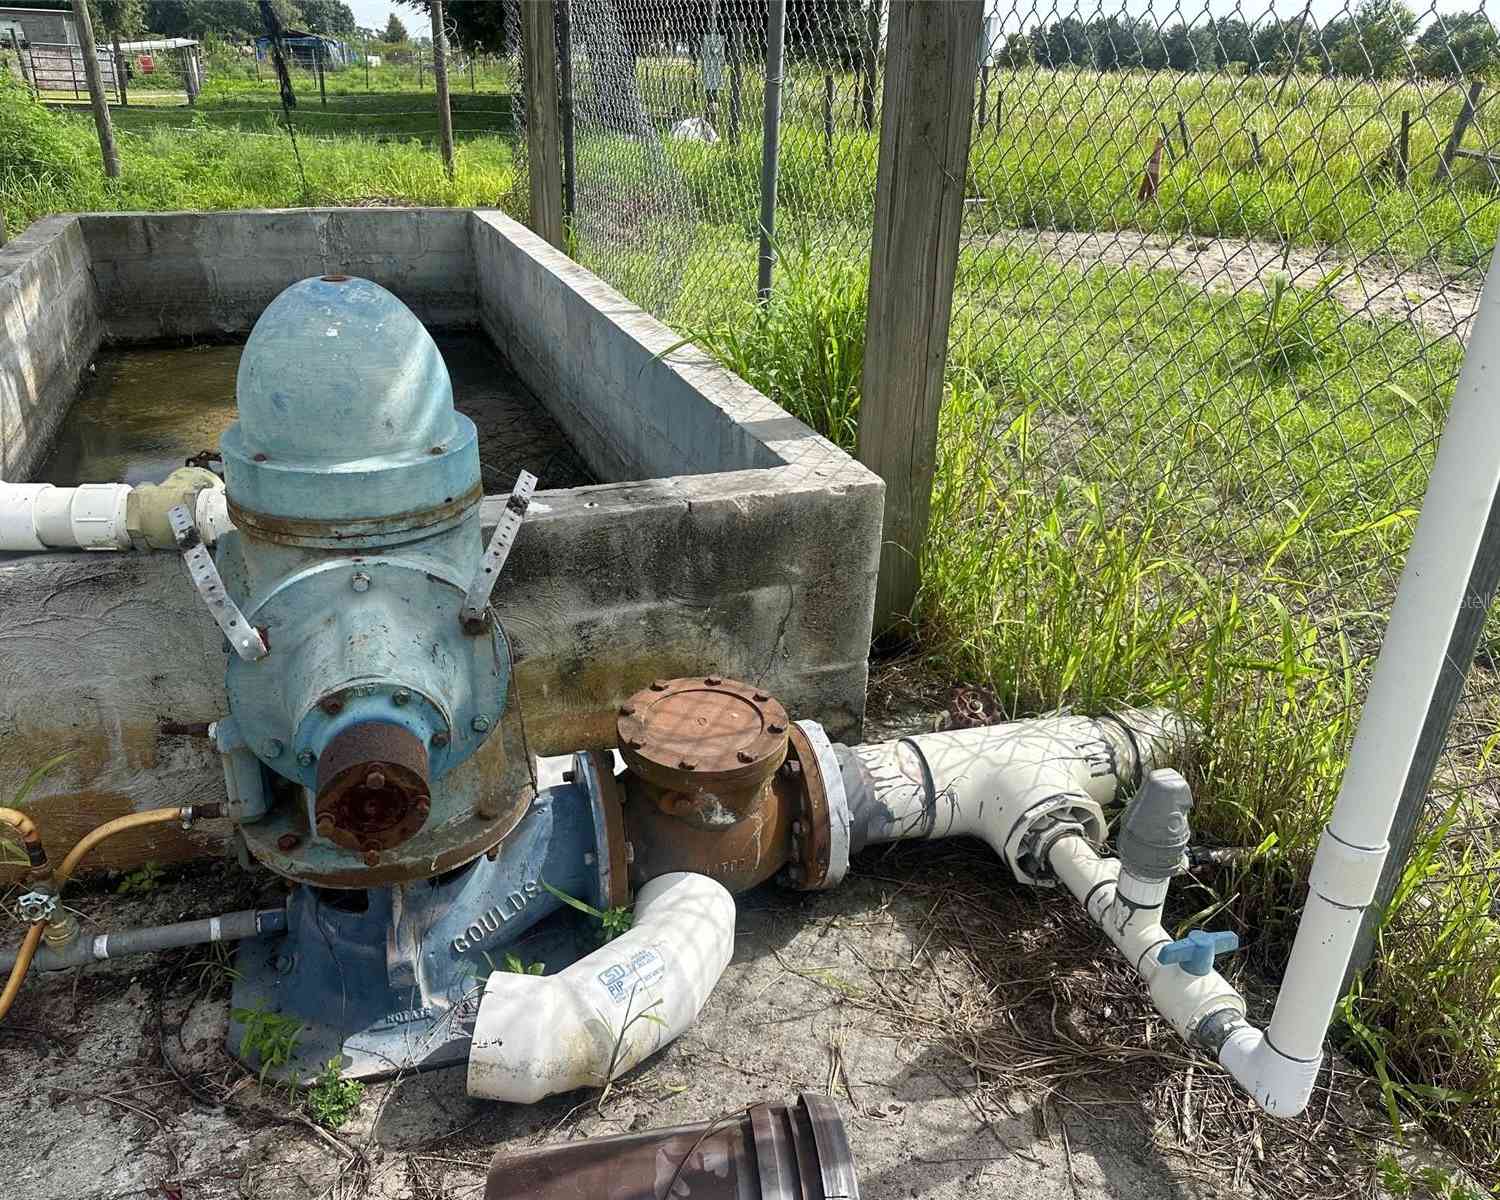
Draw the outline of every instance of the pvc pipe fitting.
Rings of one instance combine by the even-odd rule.
[[[131,544],[126,519],[127,501],[132,489],[125,484],[90,484],[61,488],[45,483],[0,483],[0,551],[41,551],[49,549],[128,549]]]
[[[708,876],[682,872],[660,876],[639,889],[632,929],[555,975],[542,977],[496,971],[488,977],[475,1021],[466,1086],[472,1096],[529,1104],[552,1094],[603,1084],[626,1072],[675,1039],[694,1022],[733,955],[736,907],[728,890]]]

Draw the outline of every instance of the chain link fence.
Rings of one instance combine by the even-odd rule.
[[[981,681],[994,715],[1134,702],[1175,703],[1203,723],[1204,749],[1193,764],[1199,833],[1251,864],[1210,892],[1209,916],[1239,930],[1260,966],[1279,968],[1297,917],[1298,892],[1337,786],[1426,483],[1500,221],[1500,104],[1492,103],[1500,41],[1487,14],[1366,0],[1345,7],[985,4],[932,519],[917,617],[922,642],[955,678]],[[886,16],[878,0],[789,0],[780,31],[771,5],[743,0],[572,0],[567,42],[575,152],[571,248],[579,260],[844,445],[854,446],[879,143]],[[1500,737],[1500,628],[1490,623],[1445,743],[1407,874],[1347,1027],[1390,1071],[1396,1097],[1496,1098],[1499,973],[1492,916],[1499,908],[1492,751]],[[756,306],[758,261],[767,243],[775,262],[769,299]],[[773,205],[766,203],[771,158],[779,160]],[[1500,1140],[1452,1125],[1458,1139]]]

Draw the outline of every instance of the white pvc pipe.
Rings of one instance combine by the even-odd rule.
[[[736,906],[728,890],[707,876],[677,871],[651,880],[639,890],[632,929],[555,975],[543,977],[496,971],[489,976],[476,1018],[466,1083],[470,1095],[529,1104],[550,1095],[585,1087],[597,1087],[626,1072],[679,1036],[696,1018],[733,955]]]
[[[0,483],[0,551],[41,551],[49,549],[128,549],[131,544],[126,518],[130,485],[108,483],[61,487],[43,483]]]
[[[1045,717],[994,726],[940,732],[851,748],[870,776],[876,801],[871,813],[856,812],[869,843],[966,835],[980,838],[1007,861],[1022,882],[1043,882],[1022,858],[1023,840],[1032,827],[1049,815],[1075,819],[1092,839],[1103,842],[1106,831],[1101,806],[1114,800],[1121,783],[1139,780],[1185,740],[1187,728],[1182,718],[1165,710],[1127,711],[1117,720],[1067,716]]]
[[[1086,908],[1089,916],[1147,983],[1154,1005],[1186,1041],[1191,1039],[1203,1020],[1210,1015],[1231,1010],[1242,1015],[1246,1005],[1237,991],[1215,969],[1197,977],[1176,964],[1162,964],[1158,957],[1161,948],[1173,939],[1159,922],[1159,909],[1144,909],[1120,901],[1116,892],[1121,863],[1116,859],[1103,857],[1081,836],[1074,834],[1063,837],[1050,848],[1049,860],[1059,879]]]
[[[1269,1111],[1293,1116],[1305,1107],[1321,1061],[1323,1044],[1364,914],[1373,899],[1389,848],[1388,838],[1427,710],[1444,666],[1450,638],[1463,604],[1500,483],[1500,362],[1490,363],[1500,348],[1500,254],[1493,255],[1484,292],[1413,539],[1333,814],[1320,842],[1309,882],[1310,891],[1271,1022],[1265,1033],[1246,1027],[1235,1029],[1220,1049],[1220,1062]]]

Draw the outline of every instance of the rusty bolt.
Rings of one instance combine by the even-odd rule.
[[[781,722],[771,722],[768,726],[769,732],[773,734],[780,734],[786,732],[786,725]]]
[[[267,461],[268,457],[265,453],[259,452],[253,455],[253,461],[258,462],[263,462]]]
[[[651,689],[657,691],[665,691],[668,687],[668,682],[663,679],[656,679],[650,685]]]
[[[499,852],[499,843],[497,843],[488,849],[485,853],[486,858],[490,861],[494,861],[497,857]]]
[[[335,828],[335,823],[333,817],[326,813],[319,816],[317,820],[316,827],[317,833],[324,838],[331,838]]]
[[[380,853],[378,849],[370,848],[364,852],[363,860],[366,866],[371,867],[377,866],[380,861]]]
[[[297,760],[300,766],[305,767],[311,767],[317,758],[311,750],[305,749],[298,753]]]
[[[394,704],[400,706],[404,706],[410,701],[411,695],[409,691],[405,689],[398,689],[393,694],[392,699]]]
[[[357,593],[362,593],[367,591],[371,584],[371,578],[368,573],[361,571],[353,574],[351,578],[351,589]]]
[[[436,747],[446,747],[449,743],[449,734],[445,731],[438,731],[431,736],[431,744]]]
[[[288,832],[282,835],[277,839],[277,848],[281,851],[288,852],[296,848],[301,839],[297,834]]]
[[[373,790],[378,790],[383,789],[386,785],[387,780],[385,774],[380,769],[375,769],[368,772],[365,778],[365,786]]]
[[[489,730],[491,725],[490,719],[486,716],[482,715],[476,715],[471,722],[471,728],[476,732],[485,732]]]
[[[342,700],[333,696],[320,699],[319,706],[327,715],[336,715],[342,711],[344,705]]]
[[[710,675],[705,678],[705,683],[710,686],[719,686],[722,682],[722,677],[715,675]]]
[[[756,690],[753,694],[754,701],[763,703],[770,700],[770,695],[764,691]]]
[[[635,713],[635,709],[632,705],[626,704],[620,706],[618,710],[619,715],[624,716],[630,716]]]
[[[679,761],[679,769],[688,770],[695,770],[698,765],[697,761],[692,759],[685,758]]]
[[[742,763],[750,763],[754,761],[755,757],[749,750],[742,749],[737,752],[737,759]]]

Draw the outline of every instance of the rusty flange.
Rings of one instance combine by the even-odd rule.
[[[790,752],[782,771],[799,783],[800,805],[792,822],[791,859],[788,865],[787,882],[800,889],[817,890],[824,886],[831,862],[831,837],[829,808],[826,788],[816,755],[802,729],[793,724],[790,734]]]
[[[770,779],[786,757],[789,721],[785,708],[768,693],[750,685],[712,675],[658,681],[631,696],[621,708],[616,726],[622,755],[631,771],[669,796],[672,814],[689,818],[693,809],[705,807],[717,813],[710,824],[744,816],[754,804],[756,794]]]
[[[428,757],[424,743],[403,726],[373,720],[351,726],[333,737],[317,761],[316,833],[346,848],[368,852],[390,849],[410,839],[422,828],[431,810],[428,777]]]
[[[606,909],[628,904],[630,895],[629,851],[624,824],[624,797],[618,780],[615,776],[612,755],[607,751],[588,751],[587,757],[598,781],[604,829],[604,845],[598,848],[601,882]]]

